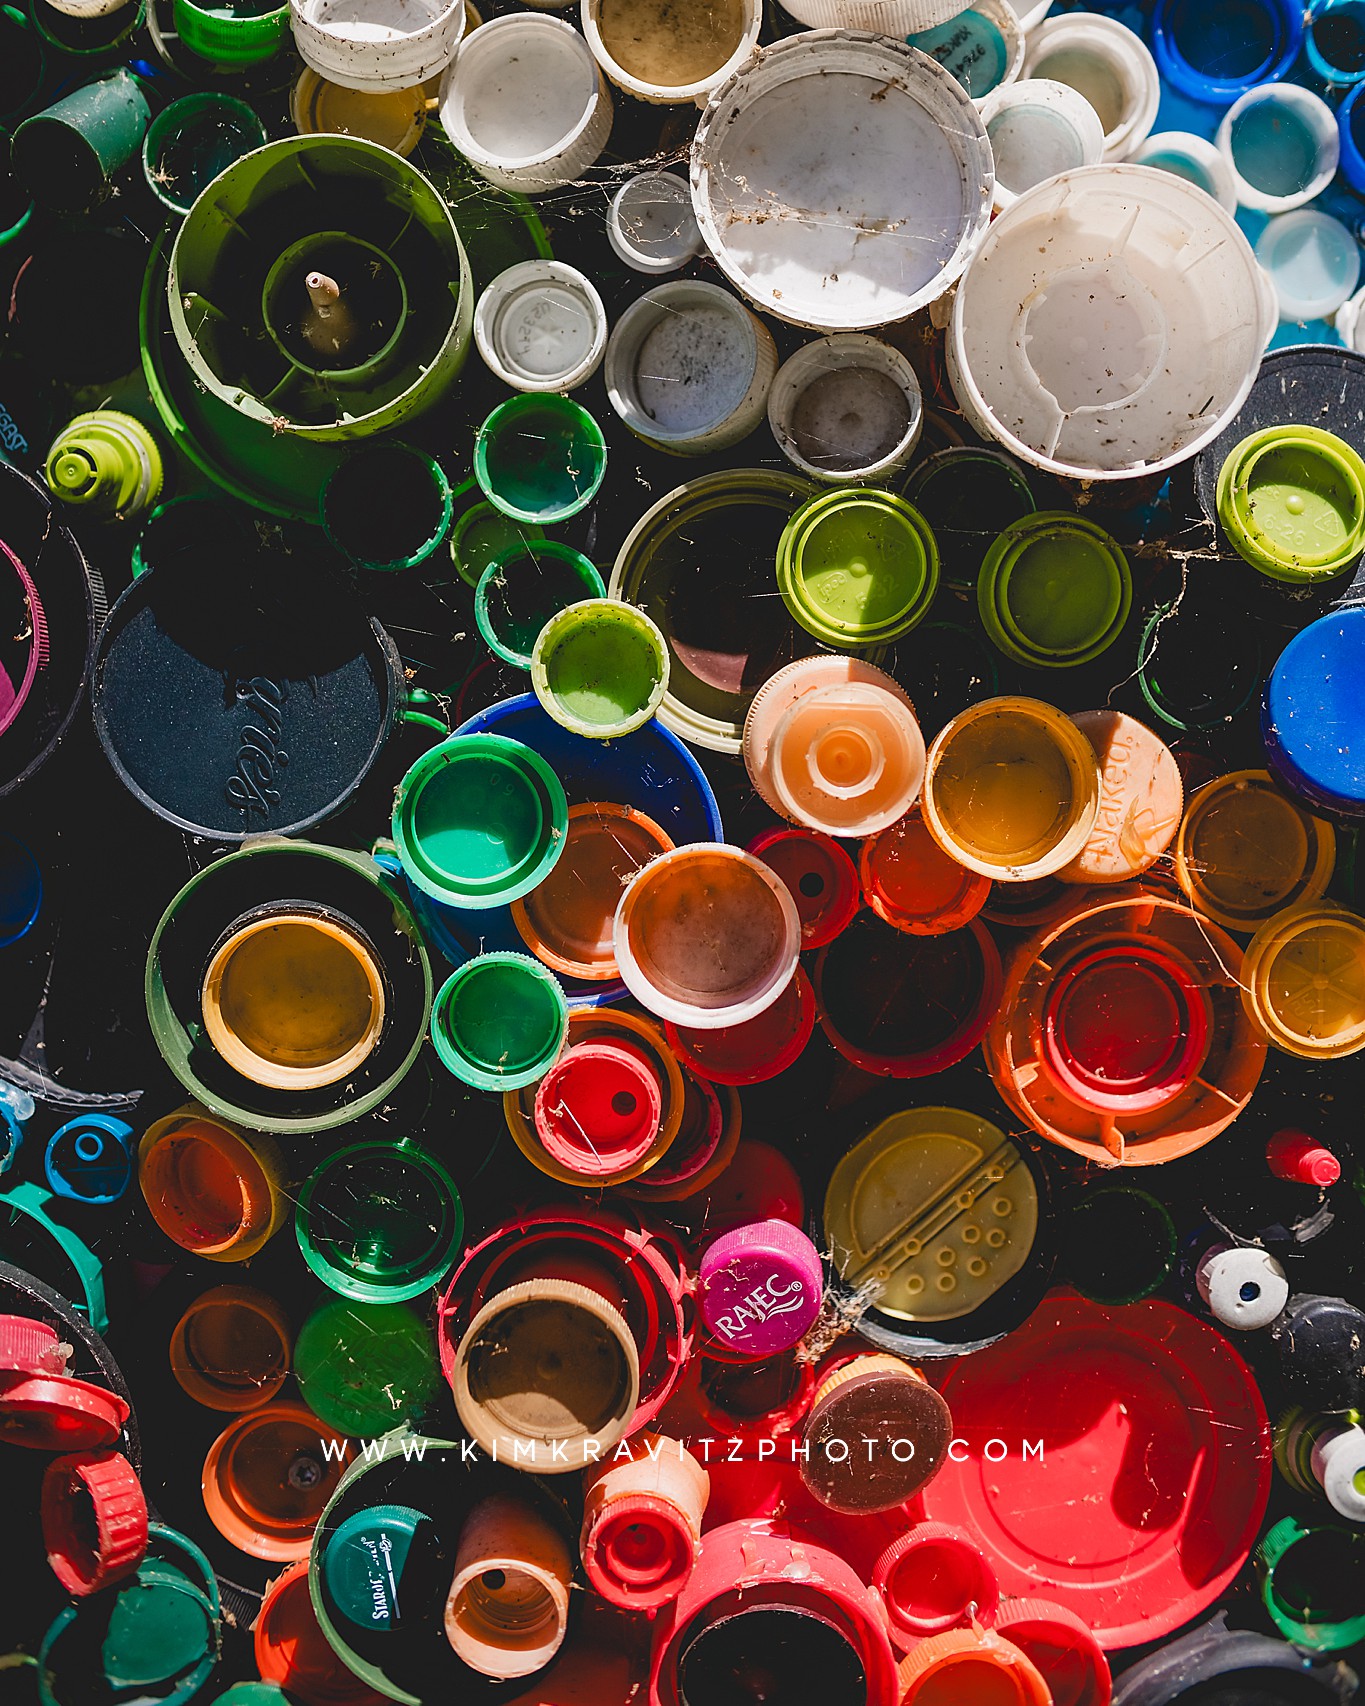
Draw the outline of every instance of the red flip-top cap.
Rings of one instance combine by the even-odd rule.
[[[127,1403],[109,1391],[69,1377],[36,1375],[12,1371],[0,1373],[0,1440],[47,1452],[95,1449],[115,1444],[130,1412]]]
[[[41,1510],[45,1547],[55,1575],[68,1592],[79,1597],[92,1594],[131,1573],[145,1554],[148,1542],[148,1512],[141,1484],[128,1459],[113,1451],[76,1452],[53,1460],[43,1479]]]
[[[45,1323],[20,1316],[0,1315],[0,1371],[63,1376],[67,1366],[67,1351],[55,1330]]]

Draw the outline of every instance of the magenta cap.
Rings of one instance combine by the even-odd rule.
[[[707,1249],[700,1262],[701,1314],[717,1348],[739,1357],[767,1358],[788,1349],[800,1341],[821,1311],[823,1273],[819,1255],[810,1238],[787,1222],[769,1219],[744,1225],[721,1235]]]

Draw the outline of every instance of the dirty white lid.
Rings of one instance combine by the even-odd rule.
[[[979,105],[995,159],[995,208],[1001,210],[1026,191],[1066,171],[1100,163],[1104,147],[1103,125],[1091,105],[1071,86],[1043,79],[1028,79],[994,89]]]
[[[619,188],[610,205],[606,230],[612,249],[625,264],[642,273],[660,275],[675,271],[701,250],[702,242],[686,182],[670,172],[658,171],[635,175]]]
[[[1231,105],[1220,124],[1215,141],[1232,171],[1240,206],[1273,214],[1290,211],[1311,201],[1331,182],[1339,164],[1340,136],[1335,116],[1327,104],[1309,90],[1297,85],[1274,83],[1254,87]]]
[[[474,323],[475,341],[488,368],[513,388],[524,391],[566,391],[588,380],[600,364],[607,341],[607,316],[596,287],[580,272],[562,262],[539,259],[516,264],[493,279],[478,301]]]
[[[1196,1271],[1196,1286],[1207,1308],[1222,1325],[1237,1330],[1256,1330],[1270,1326],[1283,1311],[1290,1292],[1284,1269],[1268,1251],[1254,1246],[1234,1247],[1216,1246],[1205,1255]]]
[[[1355,295],[1338,310],[1335,319],[1335,329],[1347,348],[1365,355],[1365,312],[1365,289]]]

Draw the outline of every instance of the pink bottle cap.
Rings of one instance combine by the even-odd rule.
[[[819,1254],[809,1237],[785,1221],[768,1219],[742,1226],[719,1236],[708,1248],[700,1261],[701,1315],[718,1346],[735,1356],[761,1358],[771,1357],[797,1344],[818,1316],[821,1307],[823,1274]]]

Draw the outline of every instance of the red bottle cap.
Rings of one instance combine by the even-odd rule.
[[[1042,1599],[1015,1598],[1002,1601],[992,1621],[992,1627],[1027,1655],[1043,1676],[1051,1690],[1054,1706],[1111,1706],[1112,1680],[1108,1660],[1085,1622],[1071,1610]]]
[[[350,1671],[333,1649],[318,1622],[310,1596],[307,1558],[298,1560],[268,1587],[254,1626],[254,1656],[260,1679],[278,1684],[307,1706],[382,1706],[382,1697]]]
[[[1326,1187],[1336,1183],[1341,1175],[1340,1162],[1329,1150],[1303,1131],[1293,1128],[1286,1128],[1274,1134],[1267,1145],[1266,1158],[1271,1171],[1277,1178],[1319,1187]]]
[[[886,1607],[894,1638],[904,1650],[929,1635],[940,1634],[965,1622],[971,1615],[988,1622],[999,1600],[995,1574],[980,1547],[963,1531],[945,1523],[923,1522],[897,1537],[883,1552],[874,1566],[872,1580]]]
[[[740,1141],[729,1167],[704,1190],[683,1200],[677,1211],[702,1234],[715,1234],[759,1220],[780,1219],[800,1227],[805,1221],[805,1198],[800,1179],[790,1161],[772,1145],[751,1138]]]
[[[769,1080],[786,1070],[803,1052],[813,1032],[817,1012],[813,989],[804,971],[799,966],[780,998],[763,1012],[739,1025],[713,1030],[696,1030],[665,1023],[669,1043],[681,1060],[703,1079],[729,1086],[751,1085]]]
[[[888,925],[911,934],[941,934],[960,928],[980,913],[992,890],[992,880],[959,864],[940,848],[925,826],[917,808],[889,828],[861,844],[859,874],[867,903]]]
[[[801,944],[804,951],[821,947],[839,935],[851,922],[859,907],[859,880],[851,858],[835,839],[822,832],[804,828],[775,827],[757,836],[746,849],[775,871],[792,894],[801,924]]]
[[[821,1312],[823,1272],[819,1254],[809,1237],[785,1220],[767,1219],[725,1232],[707,1248],[699,1268],[701,1315],[718,1348],[731,1355],[762,1359],[797,1345]]]
[[[0,1370],[49,1375],[64,1375],[68,1361],[67,1353],[54,1329],[42,1322],[21,1316],[0,1316]]]
[[[599,1512],[584,1533],[582,1557],[591,1586],[609,1602],[633,1610],[655,1609],[676,1599],[694,1568],[697,1543],[682,1512],[667,1499],[648,1493],[632,1493],[615,1500]]]
[[[0,1440],[44,1451],[63,1451],[95,1449],[115,1444],[130,1413],[127,1403],[109,1391],[69,1377],[32,1375],[13,1372],[0,1374]]]
[[[81,1452],[54,1459],[44,1475],[41,1499],[41,1518],[48,1559],[62,1587],[77,1597],[93,1594],[134,1571],[146,1552],[148,1541],[148,1512],[141,1484],[128,1459],[115,1452]]]
[[[581,1175],[614,1174],[644,1159],[659,1136],[664,1093],[658,1076],[641,1051],[610,1042],[586,1042],[570,1048],[542,1079],[534,1097],[536,1131],[548,1155],[561,1166]]]

